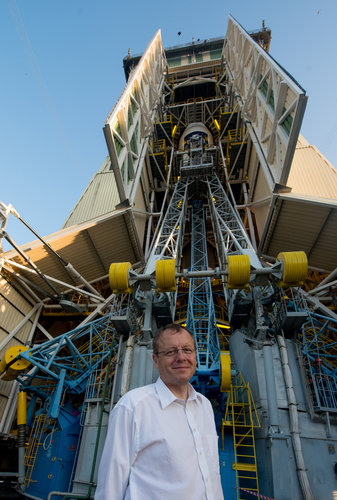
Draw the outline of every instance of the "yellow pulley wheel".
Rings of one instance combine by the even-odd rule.
[[[305,252],[301,251],[296,251],[292,252],[283,252],[279,253],[277,257],[277,261],[283,261],[283,267],[282,280],[279,281],[279,287],[288,287],[301,286],[307,278],[308,270],[308,261]]]
[[[6,372],[2,379],[2,380],[7,381],[12,381],[31,364],[28,360],[21,358],[14,362],[13,361],[20,353],[28,350],[28,347],[16,345],[9,348],[6,352],[4,357],[0,363],[0,374]]]
[[[220,391],[223,392],[227,392],[230,390],[231,386],[231,363],[230,352],[228,351],[221,351],[220,355],[221,377]]]
[[[128,276],[129,270],[132,267],[130,262],[122,262],[118,263],[111,263],[109,271],[109,281],[111,289],[115,294],[122,293],[131,293],[131,288],[129,287]]]
[[[168,292],[175,291],[176,289],[175,263],[175,259],[168,259],[166,260],[158,260],[156,263],[156,282],[158,291],[163,292]]]
[[[242,255],[232,255],[228,256],[227,267],[227,273],[228,271],[227,280],[227,289],[238,289],[247,288],[249,283],[250,277],[250,260],[248,255],[244,254]]]

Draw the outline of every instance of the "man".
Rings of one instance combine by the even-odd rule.
[[[193,335],[180,325],[172,324],[163,328],[153,340],[153,360],[159,371],[160,376],[156,383],[132,390],[122,397],[111,413],[108,432],[99,469],[95,500],[223,500],[219,471],[218,446],[213,412],[210,402],[202,395],[196,392],[189,383],[196,369],[196,348]]]

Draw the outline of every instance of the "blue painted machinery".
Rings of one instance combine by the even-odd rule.
[[[16,376],[22,389],[31,396],[27,413],[27,425],[30,430],[24,459],[25,475],[22,489],[28,497],[47,498],[49,492],[55,490],[68,491],[74,465],[77,458],[78,442],[83,426],[83,421],[87,408],[87,401],[101,395],[104,390],[106,377],[110,370],[119,345],[119,336],[112,322],[112,314],[107,315],[48,341],[41,345],[33,347],[21,353],[21,360],[26,360],[29,365],[29,372]]]
[[[193,382],[196,387],[204,394],[208,391],[205,384],[214,384],[211,386],[219,391],[220,385],[220,348],[213,295],[210,277],[196,277],[190,279],[188,303],[187,316],[187,327],[194,335],[197,347],[197,370]],[[199,271],[208,270],[207,246],[206,237],[206,227],[204,217],[204,208],[202,200],[192,202],[192,214],[191,271]]]

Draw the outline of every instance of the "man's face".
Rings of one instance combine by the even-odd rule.
[[[187,386],[196,369],[196,353],[194,352],[190,355],[185,355],[181,348],[189,348],[194,350],[195,346],[194,345],[193,339],[187,331],[183,330],[177,332],[174,330],[167,330],[161,334],[158,340],[158,350],[161,354],[154,354],[153,357],[154,362],[159,371],[160,376],[163,381],[171,390],[178,387]],[[180,348],[176,356],[168,357],[163,353],[175,348]]]

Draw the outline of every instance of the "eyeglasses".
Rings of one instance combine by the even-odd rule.
[[[181,350],[183,354],[184,354],[187,356],[192,356],[196,349],[191,347],[184,347],[180,348],[173,348],[166,351],[159,351],[154,354],[164,354],[162,355],[169,358],[171,357],[175,357],[178,353]]]

